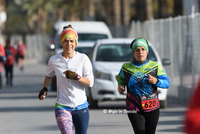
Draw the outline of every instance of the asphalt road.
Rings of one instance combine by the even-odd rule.
[[[48,96],[45,100],[42,101],[38,99],[38,93],[42,87],[46,69],[46,64],[41,64],[31,60],[32,61],[26,61],[25,69],[22,73],[16,65],[14,68],[14,73],[13,86],[6,86],[5,84],[4,69],[2,73],[3,77],[3,86],[2,90],[0,94],[0,134],[59,134],[60,132],[58,128],[55,120],[54,111],[54,107],[56,95],[56,92],[52,91],[49,91]],[[127,117],[126,111],[124,110],[125,106],[125,101],[109,101],[107,102],[101,102],[98,109],[90,109],[90,119],[88,131],[88,134],[128,134],[133,133],[131,126]],[[161,109],[160,118],[159,120],[156,134],[183,134],[183,124],[186,108],[175,103],[170,103],[167,109]]]

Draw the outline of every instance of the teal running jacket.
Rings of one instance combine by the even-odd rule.
[[[153,93],[154,93],[158,94],[157,89],[157,87],[168,89],[170,85],[170,81],[164,70],[162,68],[158,63],[150,60],[147,61],[147,62],[139,66],[134,64],[133,62],[123,64],[121,69],[117,77],[118,85],[123,85],[127,87],[127,93],[126,104],[127,110],[132,110],[141,111],[140,104],[141,106],[140,100],[140,96],[146,95],[150,95]],[[158,82],[155,84],[150,84],[148,81],[148,74],[158,79]]]

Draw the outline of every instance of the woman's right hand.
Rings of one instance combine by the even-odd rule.
[[[47,94],[48,89],[45,87],[39,92],[38,98],[41,100],[45,99],[45,98]]]
[[[123,85],[119,86],[118,85],[118,90],[121,94],[122,93],[125,91],[125,86]]]

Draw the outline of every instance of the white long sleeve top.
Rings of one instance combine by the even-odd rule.
[[[57,96],[56,103],[73,108],[77,107],[79,105],[83,104],[87,99],[84,85],[78,81],[66,78],[65,74],[63,74],[64,71],[69,70],[75,72],[82,77],[88,78],[90,80],[90,84],[89,87],[92,87],[94,82],[94,79],[92,67],[91,63],[87,55],[74,51],[74,54],[72,58],[70,59],[66,59],[62,56],[62,52],[53,56],[49,59],[48,66],[46,72],[46,76],[48,77],[52,77],[56,75],[57,81]]]

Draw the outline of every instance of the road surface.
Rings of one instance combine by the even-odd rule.
[[[59,134],[60,132],[57,126],[54,115],[54,107],[56,95],[56,91],[49,91],[48,96],[45,100],[42,101],[38,99],[38,93],[43,86],[43,82],[45,74],[46,68],[46,64],[38,63],[35,61],[27,61],[23,72],[21,72],[15,64],[14,73],[13,86],[6,86],[5,84],[4,69],[2,73],[3,79],[3,88],[0,94],[0,134]],[[125,106],[125,101],[109,101],[107,102],[101,102],[98,109],[90,109],[90,119],[88,131],[88,134],[128,134],[133,133],[130,123],[124,110]],[[161,109],[160,118],[159,120],[156,134],[183,134],[183,124],[186,108],[177,104],[169,104],[169,107],[166,109]]]

